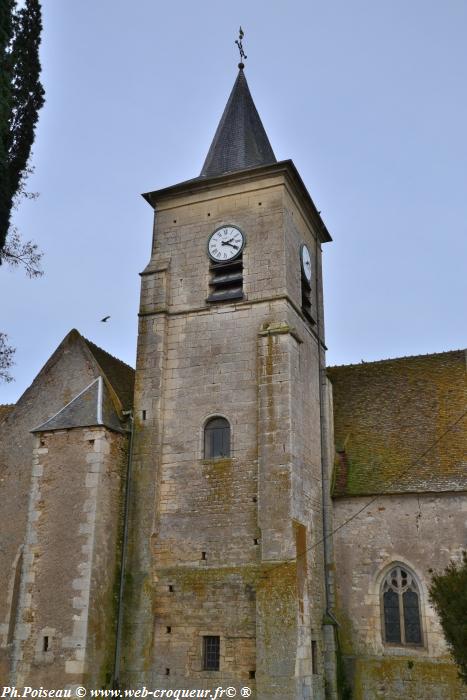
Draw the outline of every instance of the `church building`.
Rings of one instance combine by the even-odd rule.
[[[136,371],[72,330],[14,406],[0,406],[0,682],[9,687],[207,690],[234,688],[237,696],[274,700],[467,698],[427,595],[431,573],[460,558],[467,541],[466,354],[464,350],[326,369],[321,256],[331,237],[292,160],[277,160],[253,101],[242,64],[199,177],[143,195],[155,214],[150,256],[141,278]]]

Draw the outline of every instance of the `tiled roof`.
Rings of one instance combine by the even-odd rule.
[[[134,369],[85,338],[82,338],[86,344],[119,398],[122,404],[123,410],[130,410],[133,405],[134,379],[135,375]]]
[[[257,166],[275,163],[276,159],[265,130],[252,98],[243,70],[240,69],[201,172],[200,177],[210,177]]]
[[[0,404],[0,421],[1,423],[11,411],[14,408],[15,404]]]
[[[388,493],[467,490],[467,415],[454,428],[449,429],[467,409],[466,351],[460,350],[449,352],[327,368],[333,387],[334,421],[337,454],[334,478],[334,496],[341,496]]]
[[[117,431],[121,431],[122,427],[109,393],[102,378],[98,377],[57,413],[30,432],[39,432],[80,427],[102,425]]]

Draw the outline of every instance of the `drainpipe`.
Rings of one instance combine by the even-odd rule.
[[[123,531],[121,553],[121,566],[119,587],[118,608],[114,665],[112,688],[117,689],[119,688],[122,630],[123,620],[123,604],[126,560],[128,539],[130,498],[131,488],[131,473],[134,430],[134,420],[132,411],[126,411],[122,414],[128,417],[130,422],[130,428],[129,432],[130,436],[128,454],[126,476],[123,523]]]
[[[328,436],[329,425],[326,402],[327,395],[326,388],[326,373],[325,360],[323,352],[325,348],[321,335],[321,314],[322,299],[321,276],[319,276],[318,253],[318,241],[316,241],[315,269],[316,289],[317,330],[319,376],[319,404],[320,426],[322,499],[323,556],[324,564],[325,603],[325,618],[332,621],[332,637],[325,632],[325,641],[332,646],[331,653],[328,657],[332,663],[325,663],[325,675],[330,691],[330,697],[337,698],[336,657],[336,650],[335,627],[339,625],[332,611],[330,569],[333,562],[331,543],[332,530],[329,516],[330,500],[330,489],[328,455]]]

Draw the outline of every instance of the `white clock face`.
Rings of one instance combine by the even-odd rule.
[[[311,258],[309,250],[307,246],[304,243],[301,248],[301,260],[302,270],[304,275],[308,282],[311,282],[312,273]]]
[[[212,260],[218,262],[226,262],[233,259],[238,256],[243,249],[245,241],[244,235],[238,228],[231,226],[224,226],[213,232],[208,241],[208,253]]]

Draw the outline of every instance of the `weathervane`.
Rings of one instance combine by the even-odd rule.
[[[244,66],[243,60],[248,58],[247,57],[243,49],[242,41],[244,36],[244,33],[242,28],[240,25],[239,32],[239,37],[235,42],[239,50],[240,56],[240,62],[238,67],[243,70]]]

